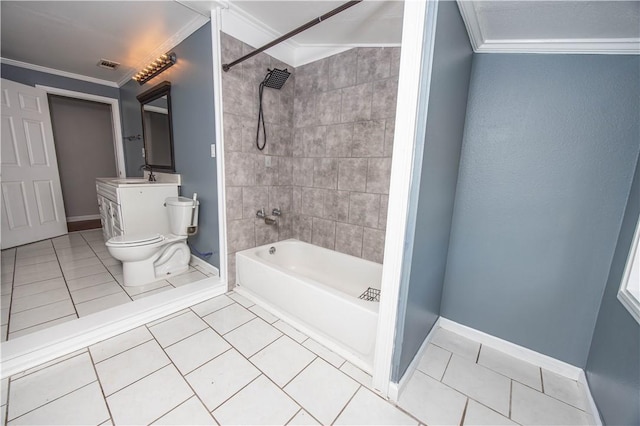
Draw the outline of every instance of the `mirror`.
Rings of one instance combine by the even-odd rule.
[[[148,168],[175,172],[175,167],[172,130],[171,99],[170,95],[171,83],[166,81],[137,96],[141,106],[141,110],[143,130],[145,164]]]

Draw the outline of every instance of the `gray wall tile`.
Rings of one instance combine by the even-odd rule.
[[[363,227],[361,226],[337,222],[336,225],[336,231],[335,250],[347,254],[358,257],[362,257],[363,233]]]
[[[399,47],[393,47],[395,48],[390,48],[391,54],[390,72],[390,76],[395,76],[399,75],[401,48]]]
[[[344,159],[339,159],[338,189],[343,190],[364,192],[366,189],[366,180],[368,163],[366,158],[346,158]]]
[[[229,253],[233,253],[250,248],[255,247],[254,219],[231,220],[227,222],[228,234],[227,236],[228,240],[228,247]]]
[[[226,184],[229,186],[251,186],[255,184],[254,160],[253,156],[249,156],[245,153],[233,152],[226,153]]]
[[[315,105],[315,97],[311,95],[306,96],[296,96],[294,100],[294,116],[293,120],[295,129],[297,128],[314,125],[316,124]]]
[[[387,217],[389,199],[389,195],[381,195],[380,206],[380,210],[378,224],[378,228],[381,229],[386,229]]]
[[[388,157],[392,157],[394,137],[395,127],[395,118],[390,118],[386,120],[385,131],[385,139],[384,156]]]
[[[270,215],[274,208],[280,209],[283,215],[286,214],[291,214],[293,209],[292,200],[292,187],[288,186],[273,186],[269,188],[269,202],[267,208]]]
[[[231,254],[228,254],[227,259],[228,282],[228,289],[231,290],[236,286],[236,257],[235,253]]]
[[[313,186],[317,188],[335,189],[337,188],[338,174],[338,160],[333,158],[314,158],[313,179]]]
[[[304,155],[308,157],[325,157],[325,144],[326,126],[315,126],[313,127],[308,127],[303,130],[303,137],[302,139],[304,147]]]
[[[323,189],[311,188],[302,187],[302,192],[302,207],[301,205],[302,214],[319,217],[323,215],[324,191]]]
[[[334,55],[328,58],[328,68],[329,78],[327,90],[330,90],[352,86],[356,85],[357,63],[357,49],[350,49],[348,51]]]
[[[294,186],[292,189],[292,212],[296,214],[297,214],[301,213],[302,209],[302,188],[298,186]]]
[[[278,225],[267,225],[263,219],[255,219],[254,223],[255,227],[255,242],[256,246],[259,246],[272,243],[277,242],[279,238],[279,232]]]
[[[390,79],[373,82],[372,106],[371,113],[371,119],[382,118],[388,118],[395,117],[396,106],[397,98],[398,82],[396,78],[390,78]]]
[[[279,158],[275,156],[270,156],[259,154],[255,154],[254,156],[255,168],[255,177],[257,185],[277,185],[278,177],[278,166]],[[271,162],[270,166],[265,165],[268,157]]]
[[[388,194],[390,182],[391,158],[386,157],[382,158],[370,158],[368,161],[368,168],[367,177],[366,192],[384,194]]]
[[[313,187],[313,174],[314,160],[311,158],[293,158],[293,184],[297,186],[309,187]]]
[[[335,242],[336,222],[329,220],[322,219],[315,217],[312,220],[312,244],[334,250],[335,246]]]
[[[311,243],[312,223],[312,219],[311,217],[298,214],[294,216],[293,223],[293,234],[296,239],[306,242]]]
[[[390,76],[391,68],[391,48],[358,48],[357,77],[357,83],[360,83],[387,78]]]
[[[358,193],[354,192],[350,194],[349,217],[349,223],[362,225],[370,227],[377,227],[378,223],[380,203],[380,195],[376,194]]]
[[[242,219],[243,215],[243,208],[242,187],[226,187],[226,208],[227,220]]]
[[[340,110],[341,112],[342,90],[335,90],[333,91],[317,93],[316,98],[316,113],[318,122],[323,125],[339,123],[341,119]]]
[[[353,135],[353,123],[348,123],[346,124],[342,124],[327,126],[325,138],[325,153],[327,157],[348,157],[351,155]]]
[[[355,86],[353,86],[342,89],[341,120],[344,123],[370,119],[371,113],[372,91],[372,83],[366,83]]]
[[[376,229],[366,228],[365,226],[363,234],[363,247],[362,258],[383,264],[385,236],[385,231]]]
[[[354,129],[352,153],[352,157],[381,157],[384,153],[385,120],[372,120],[368,121],[358,122],[354,124]]]
[[[260,186],[250,187],[248,186],[243,188],[242,195],[242,214],[244,219],[252,219],[256,217],[256,212],[262,208],[268,209],[268,202],[269,198],[268,187],[264,186]]]
[[[242,151],[242,117],[234,114],[226,113],[223,114],[224,130],[224,147],[226,152],[231,152],[233,151],[238,152]]]
[[[347,222],[348,220],[349,205],[350,193],[347,191],[326,190],[324,196],[324,213],[323,217],[327,219],[343,222]]]

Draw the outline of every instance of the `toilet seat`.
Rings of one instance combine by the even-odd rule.
[[[151,234],[132,234],[117,236],[112,238],[107,241],[106,245],[116,247],[133,247],[144,246],[158,243],[164,241],[165,237],[157,233],[153,233]]]

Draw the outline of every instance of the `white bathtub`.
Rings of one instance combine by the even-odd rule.
[[[249,297],[277,315],[292,322],[303,331],[366,371],[372,370],[377,324],[379,303],[357,298],[370,287],[380,290],[382,265],[292,239],[250,249],[236,253],[237,291]],[[270,254],[272,246],[276,252]]]

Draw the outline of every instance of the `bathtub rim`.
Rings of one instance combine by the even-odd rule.
[[[303,322],[290,315],[285,313],[271,304],[265,301],[258,295],[253,292],[242,285],[238,285],[232,290],[245,297],[274,316],[306,335],[313,340],[330,350],[369,375],[373,377],[373,370],[374,362],[370,365],[324,335],[314,330],[313,327],[308,326]],[[334,367],[341,371],[342,364],[340,367]],[[300,342],[296,342],[302,346],[305,346]],[[286,333],[282,332],[283,334],[289,337]],[[320,355],[316,354],[318,357],[322,358]]]
[[[381,264],[333,250],[292,238],[280,241],[236,252],[236,286],[242,285],[239,281],[238,264],[237,257],[242,256],[259,263],[270,269],[284,274],[291,275],[298,279],[311,282],[325,291],[337,297],[343,298],[360,308],[379,314],[379,310],[380,302],[373,302],[367,301],[340,291],[331,286],[303,275],[291,270],[286,269],[276,264],[263,259],[256,254],[256,251],[264,248],[268,248],[278,244],[289,242],[300,243],[304,245],[312,246],[323,251],[335,252],[342,256],[344,256],[368,263],[382,266]]]

